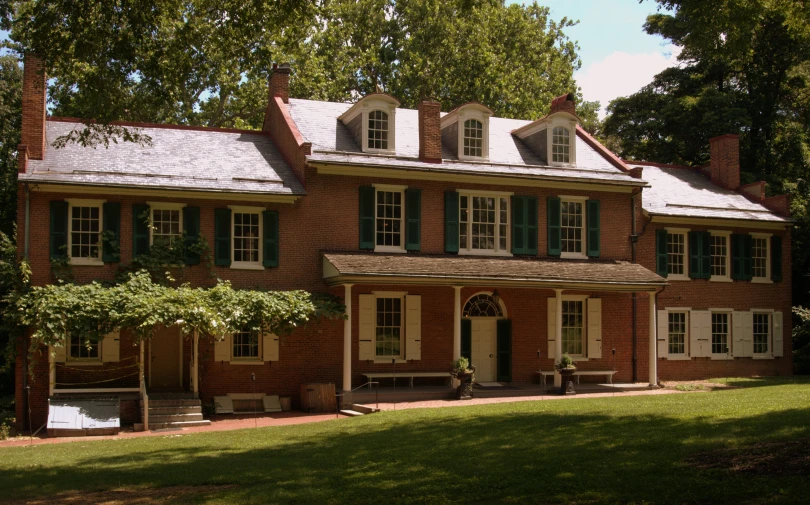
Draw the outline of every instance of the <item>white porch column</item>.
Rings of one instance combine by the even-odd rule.
[[[455,361],[461,357],[461,297],[460,293],[462,288],[461,286],[453,286],[454,290],[454,323],[453,346],[453,360]]]
[[[656,324],[656,292],[651,292],[649,295],[649,374],[649,385],[652,387],[657,387],[658,383],[657,368],[657,353]]]
[[[345,291],[344,300],[347,318],[344,321],[344,345],[343,368],[343,391],[347,392],[351,391],[351,364],[352,354],[351,350],[352,346],[352,299],[351,290],[352,284],[344,284]]]
[[[54,352],[52,347],[49,347],[48,351],[49,369],[49,397],[53,396],[55,387],[56,373],[56,368]]]
[[[555,289],[556,305],[556,309],[555,314],[556,318],[555,327],[555,361],[559,361],[562,356],[562,309],[563,311],[562,297],[563,289]],[[560,387],[562,383],[561,375],[557,372],[555,367],[554,384],[555,387]]]
[[[193,341],[192,358],[192,390],[195,399],[199,397],[199,388],[198,381],[199,383],[198,371],[199,361],[198,357],[199,351],[199,336],[197,331],[195,330],[192,337]]]
[[[144,377],[145,369],[144,358],[145,354],[144,347],[144,342],[142,338],[140,341],[140,346],[139,369],[139,374],[140,372],[139,382],[144,381],[145,383],[145,375]]]

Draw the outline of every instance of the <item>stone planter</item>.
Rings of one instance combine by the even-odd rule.
[[[561,383],[559,393],[561,395],[565,395],[576,394],[573,387],[573,383],[572,379],[575,372],[576,372],[576,368],[570,368],[568,369],[563,369],[559,370],[561,377]]]
[[[456,390],[456,398],[460,400],[465,399],[471,399],[473,396],[472,388],[472,384],[473,370],[469,373],[459,373],[454,375],[454,378],[458,379],[460,383]]]

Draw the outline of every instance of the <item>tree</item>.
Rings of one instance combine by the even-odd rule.
[[[17,147],[20,142],[22,75],[22,71],[18,58],[13,55],[9,54],[0,56],[0,231],[8,235],[13,234],[13,223],[16,216],[17,198],[17,166],[16,153]]]

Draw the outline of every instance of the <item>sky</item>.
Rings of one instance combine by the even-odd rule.
[[[582,91],[584,100],[601,102],[600,118],[604,117],[606,108],[611,99],[632,94],[653,80],[653,76],[666,68],[677,64],[678,48],[667,43],[663,38],[646,34],[642,27],[647,15],[656,12],[658,4],[651,0],[553,0],[538,0],[539,4],[549,6],[552,19],[558,21],[563,17],[580,21],[576,26],[566,29],[566,34],[580,46],[581,69],[575,72],[575,78]],[[6,38],[6,32],[0,31],[0,40]],[[521,0],[510,0],[514,3]]]

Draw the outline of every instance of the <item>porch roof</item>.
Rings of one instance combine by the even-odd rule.
[[[653,291],[666,284],[666,280],[640,265],[624,261],[571,260],[477,257],[467,256],[323,252],[324,279],[329,285],[352,284],[415,284],[430,285],[501,286],[568,289],[598,289],[614,291]]]

